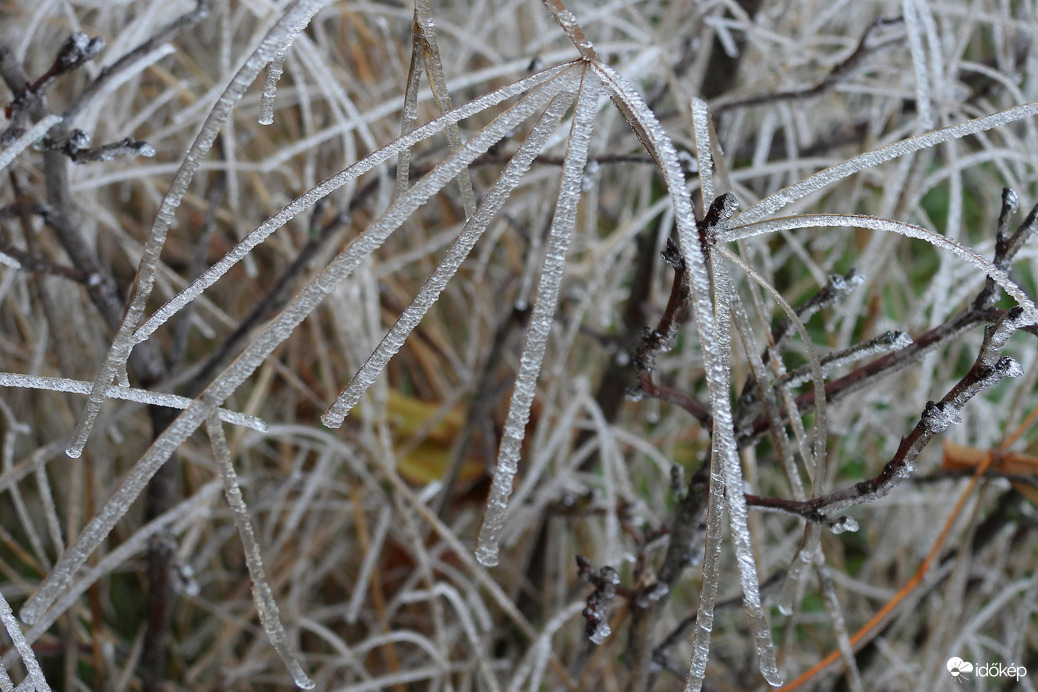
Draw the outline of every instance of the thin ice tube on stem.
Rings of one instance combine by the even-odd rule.
[[[298,0],[268,32],[259,46],[234,77],[210,112],[198,135],[185,157],[157,213],[137,271],[136,289],[103,363],[99,369],[94,385],[66,452],[72,458],[80,456],[105,398],[105,389],[124,368],[134,344],[132,333],[142,317],[157,276],[160,255],[177,208],[187,192],[191,180],[233,109],[264,66],[307,25],[315,14],[331,0]]]
[[[556,309],[569,246],[576,219],[593,122],[597,109],[598,82],[594,75],[585,71],[573,118],[560,185],[540,279],[506,421],[483,521],[477,540],[476,555],[478,561],[486,567],[498,564],[498,544],[515,475],[548,338]]]
[[[742,224],[749,224],[760,220],[781,208],[814,192],[827,187],[844,178],[890,160],[932,147],[942,142],[995,128],[1031,116],[1038,114],[1038,100],[1000,112],[915,136],[857,156],[823,170],[777,192],[750,206],[735,218]]]
[[[0,620],[12,641],[15,649],[18,653],[25,668],[29,678],[38,692],[49,692],[50,688],[36,659],[31,645],[25,636],[7,600],[0,593]]]
[[[218,280],[232,267],[275,231],[334,191],[383,163],[408,147],[431,136],[445,128],[448,123],[467,118],[499,103],[553,79],[573,66],[568,64],[550,68],[472,101],[410,132],[323,181],[291,202],[243,238],[216,263],[154,313],[151,317],[133,333],[133,343],[139,343],[145,340],[164,323]]]
[[[395,204],[366,232],[354,240],[275,317],[207,389],[155,440],[105,504],[47,576],[37,591],[22,608],[22,620],[31,623],[54,601],[87,558],[107,536],[160,467],[179,446],[212,414],[213,410],[237,389],[343,279],[351,274],[397,228],[422,204],[451,180],[456,174],[517,124],[541,107],[570,82],[566,80],[556,81],[518,102],[471,139],[461,150],[451,155]]]
[[[271,643],[285,664],[297,687],[311,690],[316,684],[306,675],[289,645],[287,635],[279,619],[279,610],[266,577],[261,554],[247,507],[244,501],[230,455],[230,450],[219,419],[212,415],[206,422],[207,430],[223,481],[224,491],[243,545],[247,565],[252,583],[252,594],[260,621]]]
[[[390,360],[399,350],[410,334],[435,302],[492,220],[496,218],[511,192],[516,187],[551,134],[572,98],[559,95],[552,103],[538,121],[530,134],[510,161],[475,213],[471,216],[459,236],[451,245],[431,275],[427,278],[418,294],[405,310],[368,359],[322,418],[322,422],[329,427],[339,427],[348,413]]]

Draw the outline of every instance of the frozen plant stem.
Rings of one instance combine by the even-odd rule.
[[[235,523],[245,551],[247,565],[253,585],[252,590],[254,600],[261,623],[275,649],[284,662],[297,686],[302,689],[312,689],[315,685],[304,672],[288,644],[287,636],[280,622],[278,608],[265,575],[261,554],[249,514],[239,486],[221,421],[213,415],[206,420],[207,430],[223,481],[225,495],[231,508]]]
[[[329,0],[298,0],[271,29],[225,90],[211,111],[180,167],[159,209],[137,271],[136,289],[98,374],[67,451],[70,458],[80,456],[104,400],[105,389],[125,366],[133,346],[133,331],[143,316],[158,270],[160,255],[177,208],[187,191],[191,180],[232,110],[264,66],[292,41]]]
[[[581,194],[581,186],[600,89],[597,75],[585,69],[583,73],[568,141],[564,166],[536,296],[505,425],[490,493],[477,542],[476,557],[485,567],[498,564],[498,544],[515,476],[536,387],[554,316]]]
[[[348,413],[403,344],[440,295],[488,226],[497,216],[512,191],[529,168],[533,160],[557,125],[559,120],[572,100],[572,94],[561,94],[554,99],[472,216],[423,285],[419,293],[405,310],[368,359],[322,418],[323,422],[330,427],[339,427]]]
[[[548,70],[499,90],[452,112],[451,117],[461,117],[459,113],[480,111],[545,80],[556,78],[520,100],[469,140],[463,149],[452,154],[396,202],[364,233],[356,238],[277,315],[252,341],[249,345],[177,419],[156,439],[74,543],[65,553],[22,609],[21,618],[30,625],[53,603],[78,569],[111,531],[162,464],[212,413],[214,409],[236,390],[320,303],[338,284],[348,276],[424,203],[452,180],[461,169],[561,91],[572,87],[571,74],[574,64]],[[317,202],[318,196],[309,194],[299,200],[297,212]],[[437,126],[442,127],[444,115]]]

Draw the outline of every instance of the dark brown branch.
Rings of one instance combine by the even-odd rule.
[[[903,39],[904,34],[901,28],[904,22],[902,18],[888,19],[879,18],[865,30],[857,46],[848,57],[832,68],[824,78],[812,86],[744,97],[727,99],[723,97],[711,104],[711,111],[717,116],[729,110],[779,102],[804,99],[820,95],[833,88],[843,80],[866,66],[868,58],[880,50]]]

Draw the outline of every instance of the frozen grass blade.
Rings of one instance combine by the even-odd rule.
[[[49,692],[50,688],[36,659],[31,644],[26,638],[7,600],[0,593],[0,620],[12,641],[15,649],[19,655],[28,675],[26,682],[31,683],[37,692]],[[5,668],[2,674],[7,675]],[[20,684],[19,689],[24,687]],[[10,682],[9,677],[6,682]]]
[[[735,240],[752,237],[782,230],[790,230],[798,228],[829,227],[858,228],[897,233],[906,237],[923,240],[938,248],[949,251],[974,266],[988,276],[1023,308],[1030,324],[1038,323],[1038,308],[1032,300],[1005,272],[998,268],[989,260],[968,247],[939,233],[917,226],[897,221],[868,216],[837,214],[806,214],[731,227],[724,240]]]
[[[421,39],[420,44],[425,65],[425,72],[437,107],[441,115],[453,109],[436,39],[435,25],[429,0],[415,0],[415,28],[419,31]],[[457,178],[462,198],[463,206],[467,219],[475,213],[476,204],[471,181],[467,169],[458,174]],[[456,152],[462,145],[460,131],[456,122],[449,124],[446,130],[450,149]]]
[[[313,280],[257,335],[246,349],[156,440],[140,459],[115,492],[57,564],[23,608],[22,619],[30,623],[52,603],[77,570],[111,531],[162,464],[211,414],[216,406],[233,393],[322,301],[338,284],[348,276],[398,228],[413,212],[518,123],[524,120],[569,84],[568,79],[554,81],[521,100],[487,126],[418,183],[363,234],[350,243],[323,272]],[[560,73],[573,65],[560,67]]]
[[[899,141],[876,150],[859,155],[821,171],[761,200],[735,216],[733,221],[743,226],[756,222],[778,210],[812,193],[830,186],[844,178],[890,160],[932,147],[944,141],[986,131],[1025,118],[1038,114],[1038,102],[1031,102],[1020,106]],[[724,241],[735,238],[724,237]]]
[[[498,564],[498,544],[519,459],[536,387],[558,301],[569,246],[576,219],[599,91],[597,79],[585,70],[579,91],[566,151],[561,180],[540,279],[500,446],[490,494],[477,541],[476,556],[480,563],[488,567]]]
[[[111,384],[116,374],[124,370],[134,343],[132,333],[142,317],[157,275],[160,255],[176,211],[188,189],[191,180],[234,107],[262,69],[267,64],[298,35],[310,21],[330,0],[298,0],[270,30],[262,42],[234,77],[211,111],[180,167],[157,213],[137,271],[136,287],[123,320],[101,367],[67,451],[70,458],[80,456],[104,400],[107,386]]]
[[[217,262],[182,291],[168,301],[134,332],[132,339],[134,343],[141,343],[169,319],[216,282],[232,267],[275,231],[328,195],[390,159],[408,147],[441,131],[449,124],[470,117],[499,103],[552,80],[573,65],[561,65],[543,71],[478,98],[412,131],[325,180],[287,205],[240,241]]]
[[[297,658],[292,652],[279,617],[279,610],[266,578],[261,553],[247,508],[239,486],[221,421],[212,415],[206,420],[207,430],[223,482],[225,496],[231,509],[238,532],[241,539],[252,584],[252,594],[260,621],[270,641],[288,669],[296,686],[302,689],[313,689],[315,685],[302,669]]]
[[[495,219],[512,191],[519,183],[555,128],[573,98],[559,95],[542,116],[465,226],[456,240],[452,243],[434,271],[424,283],[419,293],[400,316],[390,331],[322,418],[322,422],[329,427],[337,428],[392,357],[396,354],[414,329],[435,302],[491,222]]]
[[[38,389],[47,391],[89,394],[92,389],[92,383],[65,378],[25,375],[13,373],[0,372],[0,386]],[[105,397],[145,404],[180,409],[185,409],[192,403],[192,399],[168,393],[110,385],[104,390]],[[235,425],[240,425],[261,432],[266,432],[269,427],[265,421],[256,417],[220,408],[217,414],[222,421]]]
[[[711,454],[711,495],[720,495],[727,500],[729,527],[743,594],[744,609],[756,639],[759,670],[770,685],[777,686],[783,683],[777,667],[768,619],[763,609],[759,587],[759,580],[748,523],[748,510],[745,497],[742,469],[734,438],[734,427],[729,421],[730,434],[718,434],[717,419],[715,415]],[[710,257],[713,270],[717,348],[723,352],[732,354],[731,331],[731,317],[738,299],[723,257],[712,252]],[[731,368],[730,363],[725,363],[722,383],[725,399],[730,388]],[[720,466],[723,485],[713,483],[715,466]],[[709,536],[706,550],[720,552],[720,534],[716,534],[717,546],[711,546]],[[705,141],[696,139],[700,152],[704,146],[710,149],[709,135]],[[709,651],[708,638],[697,648],[701,654]],[[716,598],[716,586],[710,597]],[[706,579],[704,566],[704,587]]]

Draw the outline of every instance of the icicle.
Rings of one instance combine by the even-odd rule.
[[[331,0],[300,0],[289,7],[285,14],[267,33],[264,39],[228,85],[210,112],[199,133],[184,159],[157,213],[137,271],[136,287],[120,327],[98,372],[86,405],[72,436],[67,454],[74,458],[81,454],[103,403],[105,389],[128,360],[133,346],[132,332],[142,317],[156,278],[161,253],[176,210],[187,191],[192,179],[234,107],[265,65],[307,25],[315,14]]]
[[[462,150],[453,154],[417,185],[364,234],[353,241],[276,316],[208,388],[159,437],[139,460],[109,500],[65,554],[23,608],[22,617],[27,623],[35,619],[54,601],[74,573],[105,538],[161,465],[208,417],[213,409],[235,391],[319,304],[322,300],[427,199],[451,180],[461,168],[467,165],[518,123],[527,117],[570,83],[569,77],[555,80],[546,89],[536,92],[512,107],[466,143]],[[522,80],[494,94],[498,101],[521,92],[532,83]],[[534,78],[534,84],[555,77],[574,67],[570,64],[547,70]],[[461,108],[453,112],[455,116],[465,109]]]
[[[4,169],[14,161],[21,152],[46,135],[49,130],[62,121],[62,117],[55,114],[50,114],[39,121],[30,129],[19,137],[9,146],[0,153],[0,170]]]
[[[710,493],[722,494],[727,500],[730,531],[743,593],[744,609],[756,639],[759,670],[769,684],[776,686],[782,685],[782,677],[778,669],[767,616],[763,609],[759,588],[759,580],[748,523],[748,510],[743,489],[743,478],[730,408],[719,419],[715,411],[712,439],[711,465],[721,465],[723,487],[711,482]],[[730,321],[732,311],[731,300],[738,300],[722,256],[715,253],[711,255],[713,269],[717,348],[723,353],[732,353]],[[731,376],[730,363],[723,357],[718,367],[719,392],[727,402]],[[824,415],[818,424],[824,427]],[[815,451],[824,455],[824,449]]]
[[[322,422],[329,427],[339,427],[348,413],[390,360],[399,350],[410,334],[434,303],[490,223],[495,218],[511,192],[518,184],[551,134],[571,101],[571,97],[560,97],[555,99],[538,121],[530,134],[510,161],[456,240],[452,243],[432,274],[427,278],[418,294],[403,313],[372,354],[322,418]]]
[[[586,162],[599,91],[597,79],[585,72],[572,123],[555,211],[550,229],[544,263],[510,404],[483,521],[477,540],[476,558],[484,566],[495,566],[498,561],[498,543],[519,458],[536,386],[558,300],[570,239],[575,224],[581,189],[581,180]]]
[[[256,539],[250,516],[242,495],[230,455],[230,451],[219,419],[212,415],[205,421],[216,460],[222,476],[225,494],[243,545],[247,565],[252,581],[252,592],[259,619],[270,641],[288,669],[297,687],[311,690],[316,685],[305,673],[290,648],[287,637],[279,618],[279,610],[266,578],[260,549]]]

